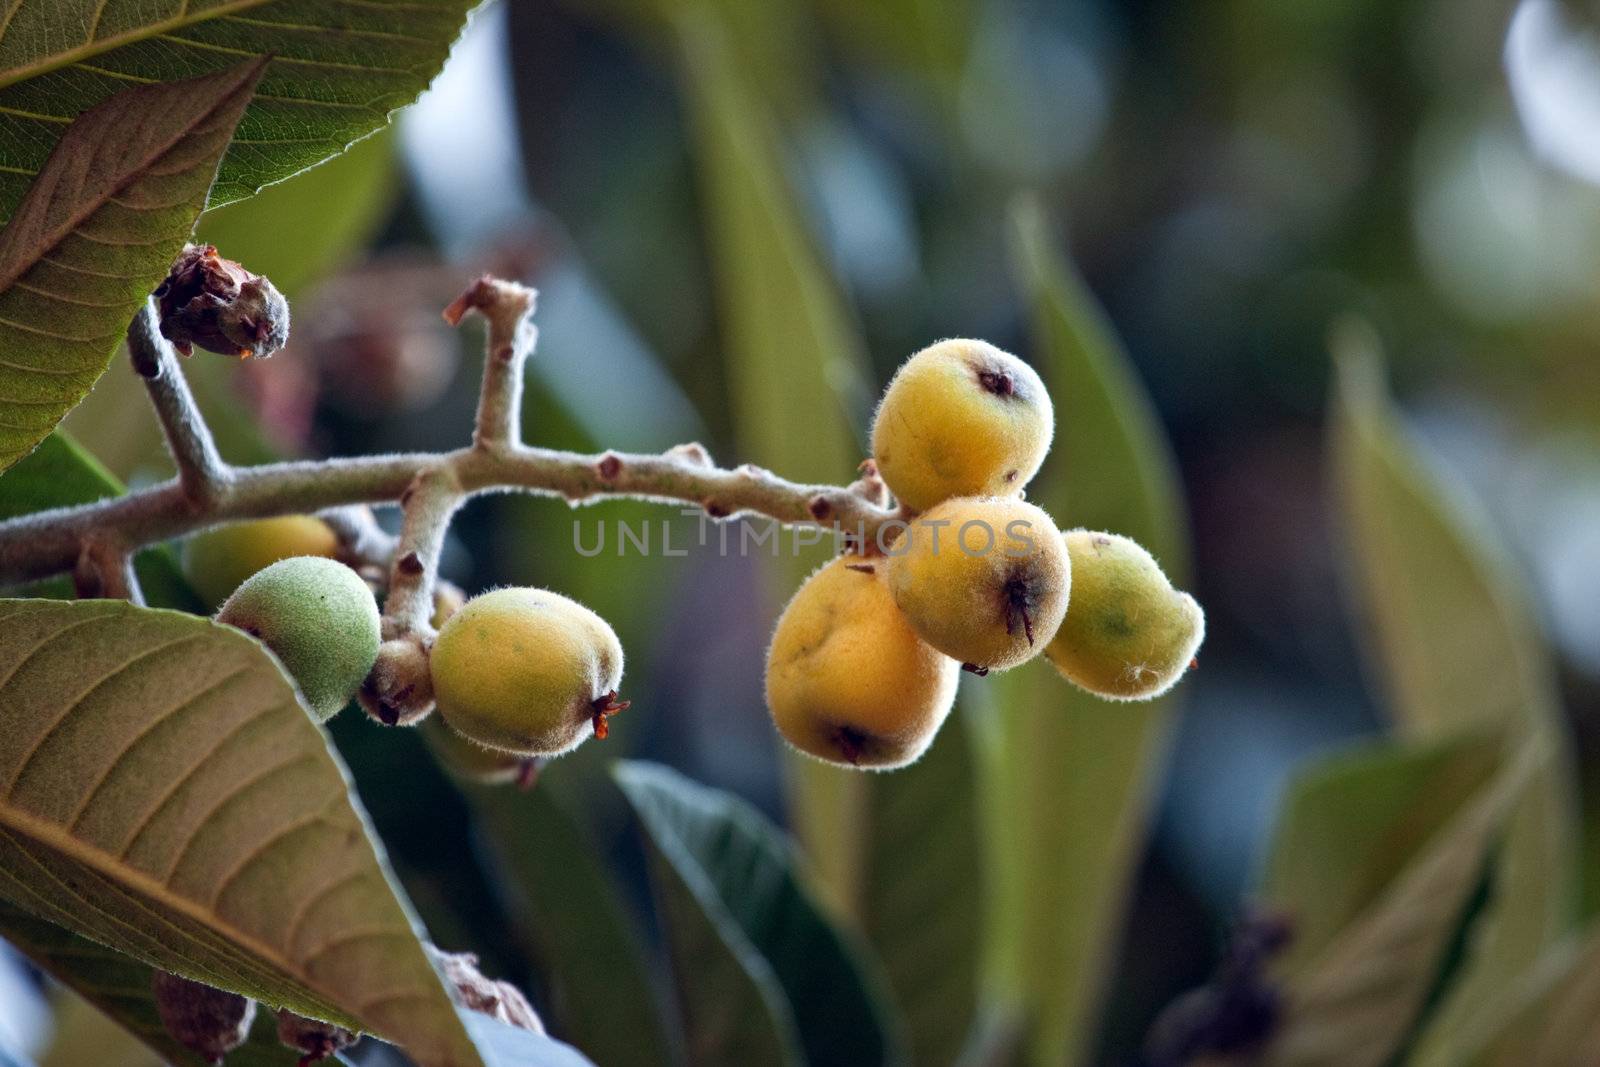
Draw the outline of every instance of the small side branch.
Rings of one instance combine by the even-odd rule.
[[[520,411],[522,402],[525,363],[534,348],[538,332],[531,320],[536,298],[535,291],[517,283],[484,276],[442,312],[446,322],[456,326],[469,311],[477,311],[488,321],[484,371],[473,441],[476,448],[493,451],[521,445]]]
[[[81,599],[124,599],[141,606],[146,602],[133,568],[133,554],[119,544],[104,538],[90,538],[85,543],[73,571],[74,593]]]
[[[466,497],[460,483],[451,467],[441,466],[420,473],[402,496],[403,523],[390,572],[383,622],[383,635],[386,640],[416,635],[429,640],[432,634],[433,591],[440,559],[451,518]]]
[[[153,302],[147,301],[130,325],[127,337],[131,361],[135,370],[144,380],[177,468],[179,485],[185,498],[196,506],[207,506],[221,498],[227,490],[232,475],[218,451],[179,366],[172,347],[161,334]]]

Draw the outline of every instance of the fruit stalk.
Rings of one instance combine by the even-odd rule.
[[[127,338],[130,359],[135,370],[144,381],[176,466],[179,488],[185,498],[201,506],[224,494],[230,479],[230,469],[222,459],[179,366],[172,346],[161,333],[153,302],[148,299],[128,327]]]

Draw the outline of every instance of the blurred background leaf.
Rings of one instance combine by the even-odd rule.
[[[1273,1065],[1342,1065],[1376,1067],[1391,1062],[1414,1024],[1420,1008],[1432,990],[1464,908],[1478,883],[1491,847],[1531,776],[1551,755],[1535,741],[1512,748],[1499,773],[1470,796],[1435,835],[1403,859],[1393,877],[1330,942],[1289,974],[1283,990],[1284,1016],[1271,1036],[1262,1062]],[[1457,751],[1472,770],[1480,755],[1467,748]]]
[[[1002,1013],[1017,1013],[1027,1026],[1026,1063],[1086,1062],[1093,1054],[1096,1021],[1126,913],[1127,890],[1140,854],[1167,735],[1172,699],[1113,707],[1070,686],[1043,663],[984,680],[978,687],[987,733],[983,765],[990,869],[997,883],[989,903],[987,991]],[[1087,292],[1056,250],[1037,204],[1018,201],[1011,220],[1015,274],[1032,307],[1034,361],[1062,411],[1049,464],[1028,493],[1066,529],[1080,526],[1131,536],[1149,549],[1180,589],[1188,577],[1185,520],[1170,451],[1125,354]]]
[[[1548,749],[1549,756],[1515,805],[1490,900],[1477,922],[1467,962],[1421,1041],[1418,1056],[1424,1062],[1453,1062],[1459,1057],[1447,1051],[1465,1020],[1486,1009],[1507,983],[1533,966],[1545,950],[1572,927],[1579,888],[1578,827],[1571,751],[1553,683],[1547,650],[1514,573],[1459,494],[1452,497],[1405,441],[1388,409],[1377,358],[1352,325],[1335,339],[1340,366],[1334,417],[1333,459],[1351,553],[1350,571],[1366,639],[1379,665],[1399,728],[1412,736],[1441,737],[1493,723]]]
[[[665,857],[685,884],[702,888],[697,894],[703,907],[724,909],[768,966],[787,998],[805,1063],[898,1064],[904,1063],[902,1024],[880,993],[878,965],[866,948],[832,925],[811,892],[788,842],[747,803],[697,784],[663,766],[631,761],[617,766],[616,779],[649,837],[654,855]]]
[[[542,1003],[548,1027],[602,1065],[649,1067],[676,1062],[676,1050],[664,1027],[660,998],[651,981],[643,948],[591,841],[580,826],[563,811],[546,780],[527,792],[492,786],[469,786],[466,791],[487,847],[506,874],[512,914],[518,918],[517,935],[529,942],[547,1000]]]

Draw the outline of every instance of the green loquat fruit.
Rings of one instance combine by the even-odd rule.
[[[1048,450],[1053,432],[1053,405],[1038,374],[1023,361],[981,340],[955,339],[938,342],[913,355],[893,376],[878,407],[872,430],[873,455],[882,479],[901,503],[920,512],[950,497],[1017,494],[1036,473]]]
[[[374,664],[380,644],[380,618],[372,592],[352,569],[334,560],[310,555],[280,560],[246,579],[220,609],[215,619],[249,633],[270,648],[297,683],[311,710],[323,722],[347,705]]]
[[[960,667],[918,637],[894,603],[888,589],[883,559],[848,556],[833,560],[811,575],[795,594],[779,619],[767,656],[766,699],[777,730],[794,748],[824,761],[861,768],[890,769],[913,763],[927,748],[952,707]]]
[[[1143,547],[1124,536],[1078,529],[1064,535],[1073,573],[1072,603],[1065,620],[1044,652],[1064,677],[1089,692],[1113,700],[1148,700],[1169,690],[1189,667],[1204,637],[1204,613],[1191,595],[1174,589],[1159,565]]]
[[[289,515],[231,524],[201,533],[185,542],[183,548],[183,569],[194,590],[208,606],[215,607],[223,601],[247,578],[279,560],[297,556],[334,557],[340,545],[332,529],[320,519],[307,515]]]
[[[470,599],[447,620],[434,643],[430,658],[435,701],[446,724],[472,742],[522,756],[554,756],[570,751],[592,734],[604,738],[607,733],[606,717],[628,706],[615,700],[623,669],[623,650],[612,628],[595,612],[559,594],[544,589],[504,587]]]
[[[887,577],[892,597],[918,634],[935,648],[979,674],[1015,666],[1037,655],[1050,641],[1066,612],[1073,579],[1065,545],[1050,515],[1033,505],[1014,497],[960,498],[945,501],[916,518],[888,549]]]

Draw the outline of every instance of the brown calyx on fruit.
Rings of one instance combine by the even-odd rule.
[[[221,257],[213,245],[188,245],[178,256],[169,273],[155,291],[160,331],[182,355],[191,355],[194,346],[243,359],[268,357],[287,343],[290,326],[289,305],[269,279],[252,273],[237,262]]]
[[[867,736],[860,730],[847,726],[837,726],[832,733],[831,740],[843,758],[853,766],[858,766],[867,746]]]
[[[277,1012],[277,1031],[280,1042],[287,1047],[302,1054],[297,1067],[308,1067],[357,1042],[357,1034],[332,1024],[306,1018],[284,1009]]]
[[[615,689],[592,701],[594,737],[604,740],[609,734],[608,718],[631,706],[631,701],[617,701],[618,694]]]
[[[998,396],[1007,397],[1015,395],[1017,391],[1016,381],[1012,375],[1005,371],[985,368],[977,371],[977,378],[980,385],[984,390]]]
[[[1003,587],[1004,604],[1003,611],[1006,622],[1006,631],[1008,635],[1013,634],[1019,620],[1024,629],[1027,640],[1030,647],[1034,644],[1034,631],[1031,611],[1034,599],[1027,578],[1020,574],[1012,574]]]
[[[541,1034],[546,1032],[539,1017],[521,991],[508,982],[489,979],[478,969],[478,957],[469,953],[446,953],[428,944],[430,955],[458,994],[461,1004],[471,1010],[485,1014],[507,1024]]]
[[[216,989],[180,976],[158,970],[153,973],[151,987],[158,1014],[169,1035],[181,1045],[213,1064],[221,1064],[226,1054],[244,1043],[256,1013],[256,1002],[236,993]]]

